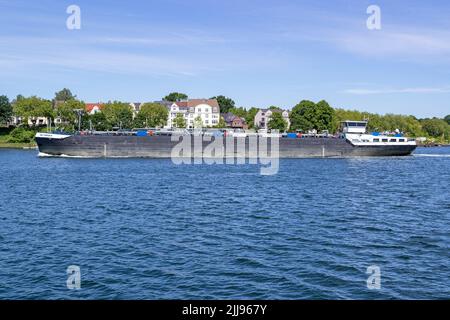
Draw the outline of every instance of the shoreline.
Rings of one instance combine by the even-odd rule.
[[[22,143],[0,143],[0,149],[37,149],[37,145],[36,144]]]

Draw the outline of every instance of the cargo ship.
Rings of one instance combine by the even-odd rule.
[[[76,134],[54,133],[37,133],[35,138],[39,149],[40,156],[94,157],[103,158],[127,157],[170,158],[176,156],[185,157],[187,153],[181,154],[173,151],[180,148],[180,141],[186,139],[194,151],[196,143],[201,143],[201,150],[206,150],[211,143],[215,142],[223,151],[219,156],[231,156],[251,158],[261,156],[260,149],[267,151],[267,156],[277,156],[281,158],[340,157],[391,156],[408,156],[416,149],[416,141],[398,134],[394,135],[385,135],[377,133],[367,133],[367,121],[343,121],[339,135],[290,133],[289,134],[236,132],[228,130],[185,131],[181,132],[166,130],[136,130],[125,132],[81,132]]]

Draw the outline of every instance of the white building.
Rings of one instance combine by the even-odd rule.
[[[134,102],[129,104],[130,105],[133,112],[133,120],[136,117],[140,110],[143,104],[143,103],[138,102]]]
[[[181,114],[185,120],[187,128],[194,128],[196,118],[202,119],[202,127],[212,127],[218,125],[220,118],[220,109],[216,99],[188,99],[190,100],[175,102],[161,101],[157,102],[164,105],[168,108],[168,120],[165,128],[174,128],[174,120],[177,116],[177,114]]]
[[[48,126],[49,122],[50,119],[45,117],[28,117],[28,126]],[[17,116],[13,116],[11,119],[11,121],[9,124],[13,126],[17,126],[23,123],[24,121],[25,120],[21,117]]]
[[[260,109],[256,115],[255,116],[254,121],[254,125],[256,128],[268,130],[268,124],[271,119],[273,113],[276,112],[281,112],[283,119],[286,121],[287,125],[287,129],[289,129],[290,125],[289,113],[287,110],[271,109]]]
[[[104,106],[104,104],[102,103],[86,103],[85,105],[85,109],[88,114],[91,115],[92,115],[101,111],[101,110]]]

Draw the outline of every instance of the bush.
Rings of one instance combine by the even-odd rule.
[[[35,133],[35,131],[27,129],[23,127],[18,127],[11,131],[8,140],[8,142],[13,143],[29,143],[34,141]]]

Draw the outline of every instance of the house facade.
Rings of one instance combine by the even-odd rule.
[[[28,117],[28,121],[27,125],[31,127],[32,126],[48,126],[50,122],[50,119],[45,117]],[[11,121],[10,120],[9,125],[14,126],[18,126],[24,123],[24,119],[22,117],[18,116],[12,116]],[[55,122],[56,124],[56,120],[55,118]]]
[[[274,112],[281,113],[284,120],[285,120],[287,124],[287,128],[288,130],[290,126],[289,113],[287,110],[271,109],[260,109],[255,116],[254,121],[255,128],[263,129],[267,130],[268,128],[268,124],[271,119],[272,115]]]
[[[174,121],[178,114],[182,115],[186,123],[186,128],[194,128],[195,126],[196,119],[200,119],[202,123],[202,127],[212,127],[218,125],[220,118],[220,109],[216,99],[190,99],[188,100],[175,102],[163,101],[159,101],[155,102],[165,106],[168,110],[168,120],[165,128],[174,128]]]
[[[90,115],[92,115],[96,113],[101,111],[101,110],[104,106],[104,104],[100,103],[86,103],[85,106],[86,112]]]
[[[244,129],[248,129],[248,126],[245,119],[237,116],[232,113],[229,112],[227,113],[222,114],[222,116],[225,122],[227,127],[229,128]]]
[[[136,117],[140,110],[143,104],[143,103],[138,102],[134,102],[129,104],[132,110],[133,114],[133,120]]]

